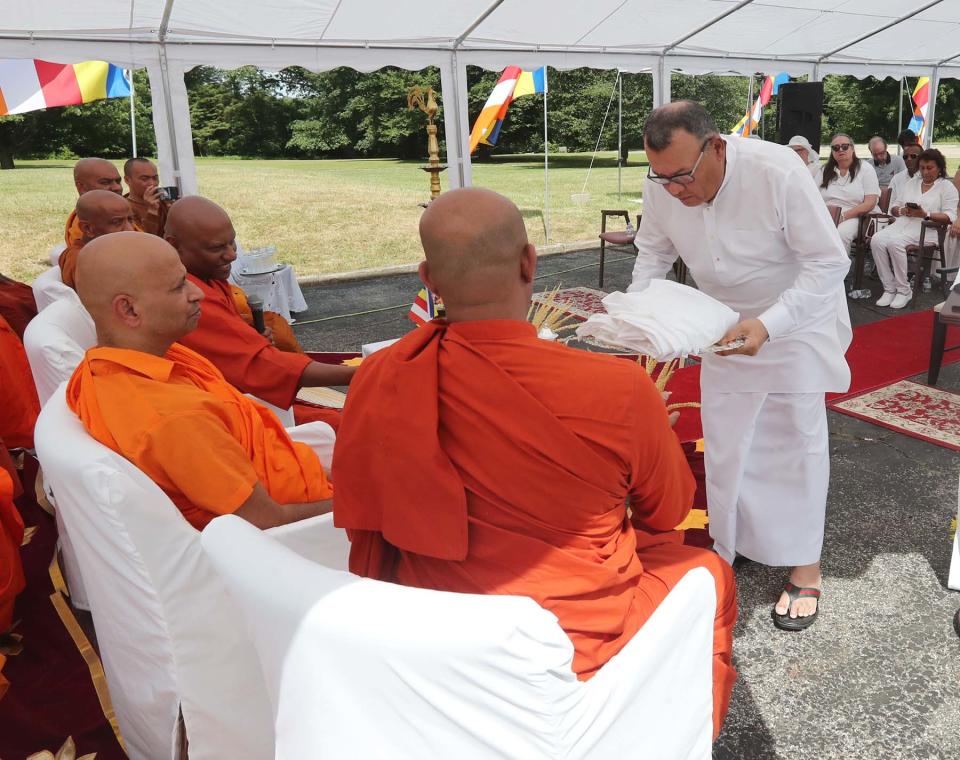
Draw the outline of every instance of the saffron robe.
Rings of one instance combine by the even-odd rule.
[[[279,314],[268,311],[263,311],[264,323],[272,332],[274,346],[282,351],[305,354],[288,321]],[[248,325],[254,326],[253,314],[244,291],[239,287],[231,285],[230,290],[238,313]]]
[[[133,212],[136,217],[139,228],[146,233],[163,237],[166,220],[172,201],[160,201],[156,210],[144,201],[133,198],[128,191],[123,197],[127,199]]]
[[[40,406],[33,378],[22,342],[16,333],[4,319],[0,316],[0,389],[2,389],[2,404],[0,404],[0,437],[6,445],[12,448],[33,448],[33,433]]]
[[[722,725],[735,675],[730,659],[736,602],[731,568],[710,551],[680,545],[681,533],[672,530],[689,512],[695,485],[678,440],[669,425],[663,400],[646,373],[636,363],[577,351],[538,339],[533,326],[521,321],[480,321],[449,324],[435,319],[364,361],[352,382],[334,452],[335,524],[348,530],[351,542],[350,570],[357,574],[419,587],[469,593],[528,595],[555,615],[575,646],[573,669],[582,680],[590,677],[625,645],[690,568],[706,565],[716,579],[718,604],[715,628],[715,731]]]
[[[312,502],[331,498],[333,491],[315,452],[306,444],[293,441],[274,414],[236,390],[209,361],[187,348],[175,343],[163,357],[126,349],[98,347],[89,349],[67,387],[67,402],[93,437],[133,463],[163,489],[192,525],[201,530],[214,516],[235,512],[249,497],[258,481],[279,504]]]
[[[326,422],[336,430],[340,419],[339,411],[319,408],[294,402],[303,372],[312,360],[303,353],[285,352],[274,346],[245,321],[238,310],[230,285],[224,281],[216,280],[207,281],[188,274],[190,281],[199,287],[204,294],[201,316],[197,328],[181,339],[181,343],[202,355],[215,365],[229,382],[241,391],[252,395],[282,409],[293,406],[296,424],[318,421]]]
[[[25,583],[20,553],[24,532],[24,522],[14,502],[14,480],[4,467],[0,467],[0,633],[7,632],[13,621],[13,609],[16,596],[23,590]]]
[[[76,275],[78,259],[78,254],[86,242],[82,237],[75,242],[70,244],[60,255],[58,261],[58,265],[60,269],[62,282],[76,291]]]
[[[14,330],[21,339],[27,324],[38,312],[33,292],[30,286],[5,277],[0,274],[0,314]]]

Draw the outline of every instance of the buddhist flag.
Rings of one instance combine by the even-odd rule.
[[[419,326],[433,319],[437,316],[437,298],[428,288],[422,288],[419,292],[411,307],[409,314],[409,318]]]
[[[731,131],[731,134],[748,137],[754,132],[761,120],[763,109],[777,93],[781,84],[789,82],[789,74],[782,72],[776,75],[767,76],[762,83],[759,95],[752,108],[737,124]]]
[[[912,97],[914,104],[914,111],[913,116],[907,128],[915,133],[919,142],[922,142],[923,136],[925,129],[929,103],[930,99],[930,90],[929,77],[920,77],[914,90]]]
[[[123,70],[105,61],[89,61],[73,64],[59,64],[36,59],[0,59],[0,117],[10,114],[19,114],[51,107],[81,104],[104,98],[127,97],[131,94],[130,84]]]
[[[508,66],[504,70],[475,122],[470,139],[470,153],[474,152],[480,143],[495,145],[504,119],[510,104],[515,98],[532,94],[541,94],[546,92],[546,76],[545,67],[532,71],[525,71],[515,66]]]

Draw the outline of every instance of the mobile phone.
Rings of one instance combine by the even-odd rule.
[[[907,202],[903,205],[908,208],[916,210],[920,208],[919,204],[914,202]]]

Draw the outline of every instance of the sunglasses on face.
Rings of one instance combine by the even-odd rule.
[[[647,178],[654,183],[662,185],[668,185],[672,183],[683,185],[687,185],[692,184],[695,180],[695,174],[703,158],[707,146],[712,138],[709,138],[702,144],[699,156],[692,169],[688,172],[683,172],[668,176],[663,176],[656,174],[653,170],[648,168]]]
[[[904,153],[903,156],[904,161],[917,161],[919,158],[919,154]]]
[[[832,151],[837,152],[844,152],[848,150],[852,147],[851,143],[839,143],[831,146]]]

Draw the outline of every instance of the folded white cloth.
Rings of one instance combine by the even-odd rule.
[[[739,321],[738,314],[725,305],[697,289],[666,280],[653,280],[645,291],[628,293],[614,292],[602,300],[607,313],[590,316],[576,331],[578,336],[587,339],[592,338],[602,343],[627,348],[662,361],[698,353],[720,340],[727,331]]]

